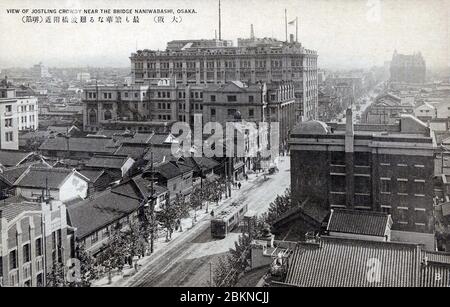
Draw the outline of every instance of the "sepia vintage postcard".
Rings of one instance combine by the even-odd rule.
[[[177,303],[220,304],[246,303],[277,304],[294,287],[449,287],[450,279],[450,0],[437,0],[1,0],[0,9],[0,287],[172,287],[162,292],[151,292]]]

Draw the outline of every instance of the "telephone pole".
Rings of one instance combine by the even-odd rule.
[[[150,164],[151,162],[150,169],[150,174],[151,174],[149,179],[150,181],[150,195],[149,199],[150,215],[150,253],[154,252],[155,220],[155,209],[154,182],[155,180],[153,166],[153,153],[151,147],[150,149],[150,157],[151,155]]]

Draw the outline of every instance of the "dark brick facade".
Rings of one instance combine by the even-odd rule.
[[[378,134],[375,130],[373,135],[356,130],[355,135],[329,132],[325,133],[319,129],[317,134],[311,133],[306,134],[296,133],[291,134],[291,179],[292,197],[294,202],[303,202],[306,198],[327,209],[340,208],[388,212],[392,216],[393,222],[392,230],[428,233],[434,233],[433,202],[434,151],[435,143],[430,135],[422,132],[412,135],[412,129],[403,135],[401,130],[390,134],[386,132]],[[412,124],[409,118],[404,120],[401,127],[410,129]],[[311,125],[303,124],[303,131],[310,129]]]

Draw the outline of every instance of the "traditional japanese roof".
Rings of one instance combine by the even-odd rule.
[[[152,137],[153,137],[153,133],[151,132],[149,133],[130,133],[126,134],[114,135],[113,138],[117,143],[122,144],[149,144]]]
[[[176,160],[177,159],[173,156],[171,147],[152,147],[151,149],[147,151],[146,155],[144,156],[144,160],[149,161],[151,160],[151,155],[153,152],[153,163],[158,163]]]
[[[154,167],[154,171],[162,176],[167,179],[171,179],[182,175],[183,173],[180,169],[180,168],[176,166],[176,164],[169,162],[164,162]]]
[[[76,228],[76,235],[79,240],[117,221],[135,211],[143,205],[142,200],[137,198],[127,196],[121,193],[117,193],[112,190],[107,190],[67,207],[68,217],[70,225]]]
[[[126,156],[112,155],[96,155],[91,158],[91,159],[87,161],[86,165],[87,167],[91,167],[107,169],[121,169],[124,165],[130,158]]]
[[[174,142],[174,137],[172,134],[168,133],[156,133],[154,134],[153,134],[149,142],[149,144],[155,145],[159,145],[170,144]]]
[[[10,182],[13,184],[15,183],[18,178],[22,176],[29,168],[31,166],[27,165],[25,165],[21,166],[7,169],[4,170],[2,175],[5,178]]]
[[[57,189],[61,187],[61,186],[71,174],[76,171],[64,168],[42,168],[30,167],[26,173],[19,180],[16,185],[21,187],[38,188],[44,189],[46,188],[53,189]],[[88,179],[78,173],[80,177],[81,177],[87,181]]]
[[[169,161],[171,162],[165,162],[158,164],[154,167],[154,173],[157,173],[164,178],[168,180],[182,175],[186,173],[194,171],[193,170],[193,169],[187,165],[183,163],[174,161]],[[146,170],[146,172],[150,172],[150,166],[148,166]]]
[[[151,194],[151,182],[148,180],[139,176],[132,179],[134,180],[134,181],[140,189],[145,195],[150,196]],[[153,186],[154,194],[157,196],[161,195],[169,191],[166,187],[154,183]]]
[[[56,133],[64,134],[69,133],[73,130],[79,131],[80,129],[77,127],[73,125],[71,126],[49,126],[48,125],[47,130],[51,132]]]
[[[128,156],[136,160],[142,157],[147,150],[147,146],[146,145],[138,144],[122,144],[116,151],[114,154],[115,155]]]
[[[296,286],[307,287],[398,287],[418,286],[420,274],[417,266],[420,258],[420,246],[415,244],[392,243],[328,237],[321,237],[318,243],[298,243],[291,257],[285,283]],[[370,271],[378,263],[380,267],[379,282],[369,279],[375,275],[369,276]]]
[[[331,232],[335,232],[352,234],[385,237],[387,228],[393,224],[390,215],[381,212],[365,211],[357,210],[337,209],[333,209],[330,218],[327,229]]]
[[[401,101],[401,98],[391,93],[384,93],[382,94],[381,94],[375,98],[375,104],[384,104],[392,106],[395,105],[400,105]],[[388,98],[388,100],[383,100],[383,98]]]
[[[0,165],[7,167],[17,166],[22,162],[32,155],[33,155],[33,152],[25,152],[9,150],[0,150]]]
[[[68,149],[67,144],[69,144],[69,151],[74,152],[102,153],[111,154],[117,149],[113,147],[114,143],[111,138],[97,137],[90,137],[78,138],[72,137],[68,138],[62,137],[56,137],[45,140],[39,149],[47,151],[67,151]]]
[[[324,222],[326,218],[329,214],[329,210],[325,208],[321,205],[317,203],[313,202],[307,199],[301,203],[291,208],[275,220],[273,224],[274,227],[279,227],[287,223],[290,223],[297,218],[301,216],[305,216],[312,220],[315,223],[320,226]]]
[[[184,159],[184,163],[195,170],[202,171],[200,170],[206,171],[211,170],[218,166],[219,164],[218,162],[211,158],[205,157],[187,157],[185,158]]]
[[[94,183],[106,172],[103,170],[94,170],[87,169],[83,170],[80,170],[79,173],[80,173],[87,178],[92,182]]]

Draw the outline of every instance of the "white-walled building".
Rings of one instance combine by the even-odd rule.
[[[8,86],[9,85],[3,86],[3,84],[0,88],[0,149],[18,150],[19,146],[18,137],[19,127],[17,115],[17,100],[15,97],[15,89]]]
[[[89,179],[84,176],[75,170],[73,170],[62,168],[53,168],[31,167],[19,177],[14,184],[16,188],[16,194],[31,200],[41,199],[43,192],[45,196],[49,196],[54,200],[65,202],[80,198],[85,199],[87,196]]]
[[[38,130],[38,101],[36,97],[30,96],[24,97],[17,97],[17,115],[18,127],[19,131]]]

